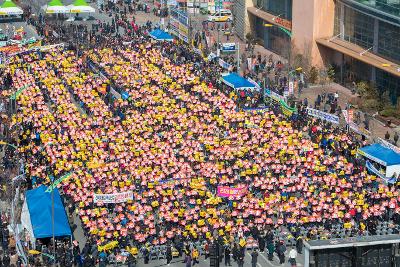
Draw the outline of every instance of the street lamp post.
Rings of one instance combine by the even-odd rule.
[[[240,74],[240,43],[238,40],[237,45],[237,73]]]

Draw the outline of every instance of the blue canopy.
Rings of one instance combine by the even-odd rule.
[[[53,236],[52,227],[52,193],[45,192],[48,187],[42,185],[35,189],[27,191],[26,195],[26,199],[34,236],[36,238],[47,238]],[[56,187],[53,192],[54,196],[54,237],[66,236],[70,236],[71,232],[69,224],[64,207],[62,203],[61,198],[59,192]]]
[[[248,89],[252,90],[255,89],[255,85],[241,76],[235,73],[231,73],[222,77],[222,81],[229,86],[235,89],[248,90]]]
[[[400,154],[399,154],[392,150],[380,144],[375,144],[369,145],[359,149],[358,153],[361,155],[366,157],[382,165],[387,166],[397,165],[400,164]]]
[[[173,39],[173,37],[168,33],[159,29],[152,30],[149,34],[151,37],[157,40],[164,41],[172,41]]]

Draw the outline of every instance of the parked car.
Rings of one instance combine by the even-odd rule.
[[[212,14],[208,16],[208,21],[213,22],[223,22],[232,21],[233,19],[233,17],[231,11],[226,9],[221,9]]]

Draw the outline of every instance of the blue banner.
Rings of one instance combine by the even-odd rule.
[[[228,70],[232,68],[232,67],[231,65],[220,58],[219,61],[219,65],[225,69],[229,69]]]
[[[222,51],[225,52],[231,52],[236,51],[236,44],[234,43],[223,43],[222,46]]]

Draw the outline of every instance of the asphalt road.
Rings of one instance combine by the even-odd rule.
[[[39,36],[38,35],[36,32],[36,31],[33,26],[29,25],[27,25],[27,23],[19,21],[15,21],[1,22],[0,20],[0,27],[6,35],[7,33],[6,28],[8,24],[9,29],[13,29],[15,26],[15,29],[20,29],[22,26],[26,34],[27,38],[29,38],[34,37],[38,39]],[[11,31],[9,36],[12,36],[12,32]]]
[[[288,258],[286,256],[286,262],[283,264],[279,264],[279,259],[275,253],[273,261],[269,261],[267,257],[267,253],[265,250],[263,254],[259,252],[257,267],[292,267],[287,261]],[[183,258],[174,258],[169,266],[166,264],[166,260],[153,260],[148,264],[144,264],[143,259],[139,259],[137,266],[140,267],[160,267],[164,266],[179,267],[183,267],[187,266],[183,262]],[[210,263],[209,259],[206,260],[203,255],[198,262],[200,263],[194,266],[205,267],[209,267]],[[246,251],[244,266],[251,266],[251,250]],[[297,256],[297,266],[300,267],[304,266],[304,254],[302,254]],[[231,266],[237,266],[237,263],[231,259]],[[223,261],[219,266],[225,266]],[[117,266],[123,266],[121,265],[114,265]],[[289,253],[287,251],[286,255]]]

